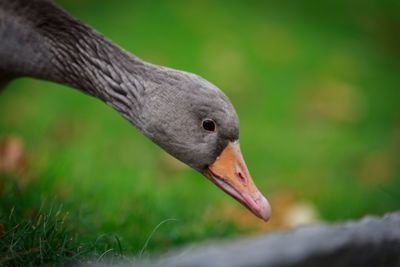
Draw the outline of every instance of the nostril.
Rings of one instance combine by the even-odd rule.
[[[238,177],[240,182],[244,185],[246,186],[247,184],[247,180],[244,175],[243,175],[241,171],[238,171],[237,173],[237,177]]]

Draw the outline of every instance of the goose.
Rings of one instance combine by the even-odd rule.
[[[4,88],[8,82],[20,77],[28,77],[45,80],[65,85],[79,90],[102,101],[114,109],[136,128],[171,155],[202,174],[212,182],[247,208],[256,216],[266,221],[270,218],[271,210],[269,203],[254,183],[241,153],[239,142],[239,121],[235,109],[225,94],[213,84],[195,74],[149,63],[125,51],[93,29],[72,16],[50,0],[0,0],[0,87]]]

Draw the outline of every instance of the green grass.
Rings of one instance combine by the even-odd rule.
[[[49,264],[57,264],[69,262],[73,262],[82,252],[79,244],[71,237],[67,234],[64,226],[68,213],[62,214],[59,210],[55,213],[51,210],[47,213],[43,213],[39,209],[39,216],[33,216],[29,219],[23,220],[14,214],[14,209],[12,209],[9,215],[5,216],[1,219],[2,225],[5,229],[0,241],[1,255],[0,264],[3,266],[31,266]]]
[[[258,2],[222,1],[188,2],[168,1],[142,2],[121,0],[117,6],[113,1],[60,1],[65,8],[128,50],[149,61],[197,73],[219,86],[232,100],[241,119],[241,146],[251,172],[261,191],[273,198],[277,193],[289,191],[300,201],[312,202],[323,220],[334,221],[360,217],[366,214],[381,214],[400,208],[400,108],[398,34],[398,4],[389,1],[358,4],[354,1],[304,1],[289,4],[278,1]],[[9,135],[18,136],[24,143],[32,182],[26,187],[1,191],[1,216],[7,238],[1,239],[2,261],[30,251],[46,236],[47,253],[28,253],[24,261],[8,262],[19,265],[58,262],[79,259],[120,256],[119,242],[124,255],[139,255],[145,245],[143,255],[200,240],[246,234],[260,228],[261,222],[244,225],[225,214],[226,207],[234,207],[235,211],[242,211],[239,205],[194,171],[171,162],[168,156],[103,103],[61,85],[21,78],[0,94],[0,140]],[[34,245],[22,242],[14,252],[6,250],[14,230],[15,236],[31,238]],[[51,218],[46,231],[29,232],[41,216]],[[0,175],[5,184],[12,184],[8,175]],[[13,175],[15,181],[24,180],[23,175]],[[67,212],[69,218],[61,225],[62,218]],[[282,207],[278,204],[272,207],[278,212]],[[62,252],[73,251],[73,257]]]
[[[119,236],[114,233],[106,233],[95,235],[93,239],[85,241],[80,237],[82,231],[79,219],[73,218],[63,205],[56,199],[37,198],[38,186],[32,185],[23,189],[15,182],[14,177],[7,176],[3,181],[0,211],[0,266],[25,266],[70,265],[82,262],[96,262],[104,260],[112,261],[124,259],[124,252]],[[146,252],[147,246],[145,243],[140,256]],[[147,239],[150,241],[151,236]]]

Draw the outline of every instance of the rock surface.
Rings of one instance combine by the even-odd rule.
[[[185,266],[196,267],[204,266],[217,267],[309,267],[319,266],[330,267],[338,266],[343,267],[388,266],[393,267],[400,266],[400,212],[394,212],[381,217],[368,216],[361,220],[342,223],[334,225],[312,225],[298,228],[294,231],[278,232],[250,238],[226,241],[210,241],[199,245],[191,246],[180,249],[146,262],[136,260],[117,264],[116,266],[167,267],[181,267]]]

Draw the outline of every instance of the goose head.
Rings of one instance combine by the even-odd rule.
[[[6,50],[0,54],[8,56],[7,60],[0,59],[0,71],[4,65],[15,68],[10,73],[53,81],[74,87],[102,100],[111,106],[152,140],[173,156],[200,172],[224,191],[233,197],[262,219],[268,220],[270,213],[270,207],[267,201],[255,186],[240,151],[239,142],[239,121],[236,112],[228,98],[215,86],[197,75],[151,64],[128,53],[87,26],[65,13],[50,1],[35,1],[29,5],[25,3],[31,1],[0,1],[0,14],[3,8],[21,16],[21,22],[26,21],[27,25],[9,22],[14,27],[2,27],[18,32],[15,38],[4,38]],[[6,37],[14,36],[6,31]],[[19,42],[28,38],[30,42]],[[8,22],[0,17],[0,22]]]
[[[143,123],[142,131],[152,140],[174,157],[190,166],[204,175],[215,184],[242,204],[258,217],[266,221],[270,218],[271,209],[269,203],[257,188],[252,179],[242,155],[239,144],[239,120],[236,112],[232,104],[222,91],[204,79],[194,74],[168,69],[166,77],[163,82],[156,84],[148,94],[143,105],[142,118]]]

